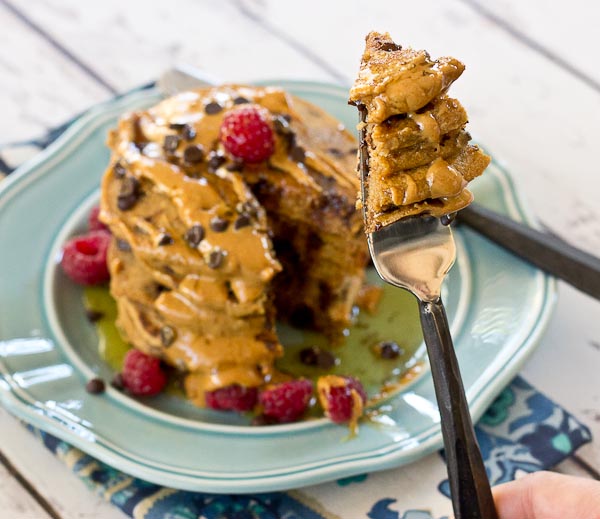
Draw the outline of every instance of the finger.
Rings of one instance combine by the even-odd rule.
[[[600,519],[600,482],[547,472],[540,472],[523,477],[525,478],[498,486],[493,489],[494,497],[500,519]]]

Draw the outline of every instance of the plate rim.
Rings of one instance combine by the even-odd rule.
[[[238,478],[225,477],[221,480],[212,476],[206,480],[197,476],[188,476],[172,473],[165,483],[164,472],[150,467],[140,467],[121,455],[120,462],[114,463],[119,454],[105,453],[97,443],[87,441],[61,427],[50,417],[36,412],[34,407],[21,399],[10,387],[10,383],[0,376],[0,401],[15,414],[32,424],[49,432],[95,457],[128,473],[159,484],[167,484],[189,490],[206,490],[218,492],[230,492],[233,484],[239,492],[265,491],[264,485],[259,482],[271,479],[268,489],[277,490],[320,482],[365,470],[374,470],[373,460],[378,461],[377,469],[398,466],[397,457],[411,462],[441,445],[441,431],[426,429],[423,440],[417,446],[407,453],[394,444],[378,451],[346,462],[337,458],[332,464],[310,469],[299,469],[285,474],[265,475],[249,479],[245,475]],[[135,92],[118,99],[109,100],[93,107],[73,123],[58,139],[30,161],[21,167],[0,185],[0,208],[31,182],[60,162],[62,154],[68,154],[70,148],[76,149],[78,144],[88,138],[95,127],[135,101],[156,98],[159,94],[154,88]],[[552,312],[556,298],[556,281],[540,271],[535,272],[543,275],[543,291],[539,313],[515,353],[484,387],[470,389],[467,394],[474,421],[481,416],[497,392],[497,387],[506,385],[533,351],[545,329]],[[512,179],[501,165],[494,161],[495,165],[502,174],[497,177],[504,183],[502,197],[507,204],[510,214],[532,224],[533,220],[521,200]],[[271,83],[292,85],[318,91],[322,89],[338,95],[342,89],[334,85],[310,81],[284,81],[278,80]],[[0,361],[0,375],[3,369]]]

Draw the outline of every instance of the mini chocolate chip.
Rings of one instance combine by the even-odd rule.
[[[126,176],[122,182],[117,202],[118,208],[123,211],[129,210],[134,207],[138,200],[140,195],[140,182],[134,177],[130,176]]]
[[[206,114],[211,115],[213,115],[219,113],[224,108],[217,102],[210,102],[205,106],[205,110]]]
[[[288,122],[282,115],[279,115],[274,118],[273,123],[274,130],[279,134],[284,136],[291,135],[293,131]]]
[[[163,326],[160,331],[160,335],[162,346],[166,347],[170,346],[174,341],[176,337],[176,332],[172,327],[168,326]]]
[[[300,361],[305,365],[317,367],[321,369],[329,369],[336,365],[336,357],[330,352],[322,349],[316,346],[305,348],[299,352]]]
[[[184,238],[188,245],[193,248],[196,248],[204,238],[205,234],[204,227],[200,224],[196,224],[189,228],[185,233]]]
[[[222,264],[224,260],[224,254],[221,250],[217,249],[209,253],[209,258],[207,264],[211,269],[215,269],[219,268]]]
[[[104,317],[104,313],[103,312],[91,309],[86,309],[85,314],[86,312],[86,317],[89,321],[93,323],[96,322]]]
[[[398,357],[403,351],[401,347],[397,343],[393,341],[383,341],[376,346],[376,350],[379,352],[379,356],[383,359],[394,359]]]
[[[187,124],[188,123],[178,123],[174,122],[176,123],[171,123],[169,124],[169,128],[177,131],[181,131]]]
[[[249,100],[243,97],[239,96],[240,97],[236,97],[233,101],[233,104],[236,105],[248,103],[250,102]]]
[[[340,150],[336,148],[329,148],[328,151],[331,154],[338,157],[343,155],[343,152]]]
[[[226,167],[227,170],[233,172],[238,172],[243,170],[244,165],[243,161],[237,160],[232,161],[234,162],[229,163]]]
[[[304,148],[301,147],[301,146],[295,145],[289,151],[290,158],[294,161],[299,163],[303,163],[306,157]]]
[[[210,222],[210,228],[215,232],[224,232],[227,228],[229,224],[229,221],[223,218],[219,217],[213,217]]]
[[[157,243],[158,246],[163,246],[170,245],[174,243],[174,241],[171,235],[167,233],[162,233],[159,238],[158,242]]]
[[[85,388],[88,393],[96,395],[104,392],[106,388],[105,383],[102,379],[98,378],[93,378],[87,382]]]
[[[124,177],[126,173],[126,169],[121,162],[122,161],[117,161],[113,166],[113,172],[117,178],[122,178]]]
[[[265,426],[274,425],[279,423],[276,418],[272,417],[262,414],[256,416],[252,419],[251,424],[253,426]]]
[[[171,153],[175,152],[178,146],[180,141],[180,137],[176,135],[167,135],[164,140],[163,148],[168,152]]]
[[[192,141],[196,136],[196,131],[194,127],[188,124],[185,124],[182,129],[182,135],[184,139],[188,141]]]
[[[209,172],[214,173],[226,160],[224,156],[215,152],[211,152],[207,165]]]
[[[378,46],[380,50],[388,52],[393,51],[398,51],[402,49],[403,48],[399,45],[395,43],[391,42],[380,42]]]
[[[196,164],[201,162],[204,158],[204,151],[201,145],[189,145],[184,151],[183,157],[185,162],[192,164]]]
[[[280,116],[288,122],[288,123],[291,122],[292,118],[293,117],[289,114],[283,114]]]
[[[131,247],[129,243],[125,240],[121,239],[117,239],[116,242],[117,249],[124,252],[131,252]]]
[[[111,386],[116,389],[119,390],[123,390],[125,386],[123,378],[121,373],[116,373],[111,382]]]
[[[251,220],[249,215],[245,214],[242,214],[235,220],[234,225],[234,230],[238,230],[245,227],[250,225]]]
[[[448,214],[446,214],[441,216],[440,221],[442,225],[447,226],[449,225],[455,220],[456,216],[456,212]]]

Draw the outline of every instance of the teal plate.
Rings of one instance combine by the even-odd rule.
[[[281,426],[253,427],[236,415],[196,409],[180,399],[166,396],[150,402],[136,401],[110,388],[102,396],[91,396],[84,391],[85,382],[95,374],[108,375],[108,368],[97,355],[94,330],[82,315],[80,291],[65,280],[55,266],[62,241],[82,227],[86,213],[96,200],[99,180],[110,157],[104,143],[107,131],[123,112],[155,103],[161,96],[153,90],[135,93],[92,109],[71,126],[55,143],[0,185],[0,400],[12,413],[118,469],[154,483],[182,489],[226,493],[240,493],[288,489],[407,464],[442,447],[439,419],[431,378],[427,371],[384,404],[372,420],[362,423],[357,437],[349,438],[347,429],[322,419]],[[516,374],[537,343],[550,316],[555,298],[555,283],[551,278],[466,229],[457,229],[458,258],[445,287],[445,297],[469,403],[476,420],[491,402]],[[484,176],[473,183],[478,202],[518,220],[529,221],[507,174],[493,162]],[[292,92],[324,108],[352,128],[356,119],[355,111],[346,105],[346,90],[323,84],[273,81]]]

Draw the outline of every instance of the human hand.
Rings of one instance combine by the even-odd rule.
[[[549,472],[539,472],[524,477],[518,480],[497,486],[493,490],[494,498],[500,519],[600,519],[600,482],[571,476],[567,476]]]

